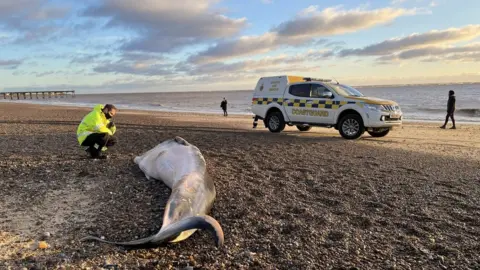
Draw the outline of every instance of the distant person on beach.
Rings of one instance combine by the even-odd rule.
[[[224,114],[224,116],[228,116],[227,109],[227,99],[226,101],[225,96],[222,101],[220,106],[223,110]]]
[[[454,91],[452,90],[449,91],[449,96],[447,106],[447,113],[444,125],[443,125],[439,128],[445,129],[448,122],[448,119],[451,118],[453,125],[451,128],[452,129],[456,129],[454,117],[455,107],[456,100]]]
[[[77,129],[77,139],[80,145],[86,147],[85,151],[87,151],[93,159],[104,159],[108,157],[100,154],[102,151],[106,151],[108,147],[115,145],[117,141],[115,137],[113,136],[116,131],[116,127],[114,123],[111,119],[116,115],[117,109],[114,105],[110,104],[103,105],[99,104],[94,107],[92,111],[83,118]]]

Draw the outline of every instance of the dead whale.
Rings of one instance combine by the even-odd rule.
[[[127,242],[113,242],[92,236],[85,237],[80,241],[93,240],[123,246],[154,246],[169,242],[178,242],[186,239],[199,229],[209,231],[213,236],[217,245],[222,247],[224,240],[224,234],[221,226],[214,218],[208,215],[211,209],[216,196],[216,192],[213,180],[209,176],[206,171],[206,162],[199,149],[179,136],[165,141],[140,156],[135,157],[134,161],[144,173],[147,178],[160,180],[168,186],[172,191],[165,209],[162,226],[157,234],[144,238]]]

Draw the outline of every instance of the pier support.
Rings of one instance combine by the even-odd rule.
[[[15,96],[17,100],[20,100],[23,96],[23,99],[27,99],[28,95],[32,100],[35,95],[35,99],[39,99],[39,93],[43,99],[45,99],[47,95],[48,98],[52,98],[52,94],[54,98],[67,98],[70,93],[72,98],[76,97],[75,96],[75,90],[67,90],[65,91],[40,91],[18,92],[1,92],[0,94],[3,94],[3,99],[7,99],[8,95],[12,101],[13,100]]]

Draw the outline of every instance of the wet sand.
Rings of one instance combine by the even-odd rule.
[[[333,129],[314,128],[308,132],[299,132],[293,126],[278,134],[272,134],[265,128],[251,129],[252,118],[242,116],[223,116],[121,111],[116,118],[118,145],[109,150],[109,160],[90,160],[76,142],[75,132],[79,121],[90,109],[2,103],[0,109],[0,269],[102,269],[115,264],[121,269],[181,269],[188,266],[200,269],[353,269],[473,269],[480,266],[480,126],[459,124],[457,130],[440,130],[437,124],[407,124],[383,138],[372,138],[366,134],[358,141],[346,141]],[[99,243],[79,242],[87,234],[102,236],[109,240],[125,241],[148,236],[159,230],[170,190],[159,181],[148,181],[133,162],[135,156],[174,136],[181,136],[201,149],[207,163],[207,169],[215,181],[217,196],[211,215],[221,223],[225,234],[225,246],[221,249],[216,248],[212,236],[203,231],[198,231],[185,241],[156,248],[131,250]],[[46,250],[36,248],[42,238],[50,245]]]

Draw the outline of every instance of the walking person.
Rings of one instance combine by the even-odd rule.
[[[224,116],[228,116],[227,109],[227,99],[226,101],[225,96],[222,101],[220,106],[223,110],[224,114]]]
[[[452,90],[449,91],[449,96],[447,104],[447,113],[444,125],[443,125],[439,128],[445,129],[448,122],[448,119],[451,118],[453,125],[451,128],[452,129],[456,129],[454,117],[455,107],[456,99],[455,94],[456,93]]]

